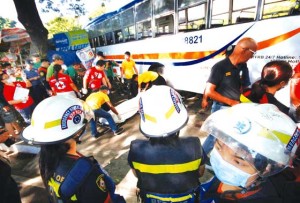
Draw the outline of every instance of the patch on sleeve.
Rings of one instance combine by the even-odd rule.
[[[106,192],[106,190],[107,192],[105,183],[104,179],[104,175],[102,173],[101,176],[100,174],[96,180],[96,183],[98,187],[101,191]]]

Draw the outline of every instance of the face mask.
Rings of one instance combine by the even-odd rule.
[[[12,76],[11,76],[5,81],[8,83],[12,83],[16,81],[16,78]]]
[[[234,166],[224,160],[223,159],[217,150],[214,148],[211,153],[210,159],[211,165],[215,174],[220,181],[226,184],[234,186],[240,186],[245,187],[248,179],[253,175],[249,174]]]

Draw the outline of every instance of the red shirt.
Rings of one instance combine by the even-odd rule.
[[[97,70],[96,67],[91,67],[93,68],[88,69],[85,74],[86,77],[87,75],[87,80],[88,88],[92,89],[96,89],[100,88],[102,84],[102,80],[105,76],[105,75],[104,71],[100,70]]]
[[[55,92],[58,93],[68,92],[73,91],[73,90],[70,84],[73,83],[73,82],[70,76],[65,74],[59,73],[58,74],[58,80],[56,80],[55,76],[50,77],[49,80],[49,84],[52,89],[54,89]]]
[[[16,87],[19,87],[26,88],[26,83],[21,81],[16,81],[18,82],[13,82],[14,86],[8,85],[6,84],[4,85],[3,94],[6,100],[8,101],[15,100],[13,99]],[[28,95],[29,98],[28,99],[25,103],[14,104],[15,109],[18,110],[24,109],[30,106],[34,103],[33,99]]]

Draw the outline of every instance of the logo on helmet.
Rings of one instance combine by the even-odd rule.
[[[251,128],[251,123],[248,119],[244,118],[242,119],[240,119],[236,122],[234,127],[238,133],[243,134],[248,133]]]
[[[61,124],[62,131],[63,130],[68,129],[68,121],[73,120],[71,121],[75,124],[79,124],[81,120],[82,120],[81,115],[83,112],[80,105],[74,105],[70,107],[64,112],[64,113],[62,117]]]
[[[141,117],[144,122],[145,122],[145,118],[144,114],[143,105],[142,99],[140,97],[139,104],[139,112]]]
[[[300,138],[299,140],[300,136],[300,129],[298,128],[297,127],[293,135],[289,141],[286,147],[285,153],[290,153],[292,150],[295,144],[298,146],[299,146]]]
[[[181,100],[176,92],[172,89],[170,89],[170,93],[172,101],[177,112],[178,113],[180,113],[180,108],[178,104],[179,102],[181,105]]]

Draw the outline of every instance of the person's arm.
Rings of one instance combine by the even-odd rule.
[[[108,87],[107,81],[105,77],[103,77],[102,80],[102,84]]]
[[[111,84],[105,72],[104,73],[106,84],[106,85],[110,90],[112,88]]]
[[[118,116],[119,114],[115,107],[114,107],[110,101],[107,101],[106,103],[113,112],[114,113]]]
[[[230,106],[233,106],[240,103],[240,101],[234,100],[226,97],[222,95],[216,91],[216,85],[215,85],[211,83],[207,82],[206,86],[205,91],[207,94],[207,96],[216,101],[226,104]]]
[[[206,92],[205,91],[204,89],[204,93],[202,99],[201,105],[202,109],[206,109],[208,106],[208,97]]]
[[[28,88],[32,87],[32,83],[27,79],[28,80],[24,81],[26,84],[27,89]]]
[[[300,73],[295,73],[293,77],[291,78],[290,85],[290,95],[291,103],[296,107],[300,105],[300,98],[297,97],[296,91],[296,87],[299,86],[300,86]]]
[[[138,73],[136,66],[134,65],[133,67],[135,71],[135,74],[139,74]]]

